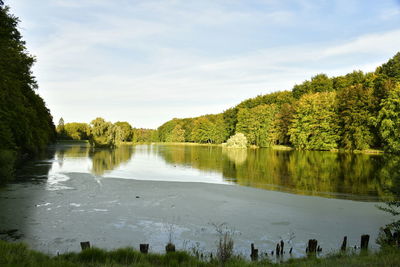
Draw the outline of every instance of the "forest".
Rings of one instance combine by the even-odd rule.
[[[230,108],[219,114],[208,115],[192,118],[179,119],[175,118],[165,123],[158,128],[158,140],[162,142],[188,142],[221,144],[237,133],[243,133],[246,137],[249,145],[260,147],[270,147],[274,145],[284,145],[303,150],[332,150],[341,149],[350,151],[376,149],[380,149],[387,152],[400,153],[400,52],[373,72],[365,73],[361,71],[354,71],[343,76],[329,77],[325,74],[318,74],[300,84],[295,84],[291,91],[281,91],[255,97],[244,101],[234,107]]]
[[[9,9],[0,0],[0,123],[0,183],[4,182],[12,177],[16,164],[24,159],[31,157],[44,149],[48,143],[54,141],[56,137],[55,127],[53,123],[53,119],[43,100],[36,92],[38,85],[32,73],[31,69],[36,59],[27,52],[26,46],[18,29],[18,18],[9,13]]]

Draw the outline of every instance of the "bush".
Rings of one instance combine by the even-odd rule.
[[[236,133],[236,134],[232,136],[227,140],[226,147],[229,148],[246,148],[248,143],[247,140],[246,136],[242,133]]]

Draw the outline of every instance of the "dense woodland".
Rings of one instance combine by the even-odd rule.
[[[346,75],[331,78],[324,74],[319,74],[306,81],[293,87],[291,91],[285,91],[262,95],[244,101],[236,106],[216,115],[206,115],[194,118],[173,119],[165,123],[158,128],[158,137],[160,142],[177,142],[222,143],[236,133],[243,133],[247,138],[249,144],[260,147],[269,147],[273,145],[289,145],[298,149],[313,150],[329,150],[336,149],[355,150],[382,149],[386,151],[396,153],[400,153],[400,53],[397,53],[394,57],[371,73],[364,73],[360,71],[354,71]]]
[[[36,92],[37,86],[35,78],[32,74],[31,67],[35,61],[34,57],[27,52],[26,47],[18,28],[18,18],[9,13],[9,9],[0,0],[0,183],[12,177],[15,165],[19,159],[26,158],[39,152],[46,147],[47,144],[55,139],[55,129],[52,117],[43,100]]]

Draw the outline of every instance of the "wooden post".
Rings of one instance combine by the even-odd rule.
[[[317,244],[318,244],[317,240],[313,239],[310,239],[308,242],[308,246],[306,251],[307,251],[308,254],[315,254],[317,251]]]
[[[258,259],[258,249],[256,249],[255,250],[254,245],[252,242],[251,247],[251,253],[250,257],[251,255],[251,260],[253,261],[257,261]]]
[[[366,250],[368,249],[368,245],[370,236],[368,235],[362,235],[361,238],[361,248],[362,250]]]
[[[140,244],[140,252],[144,254],[147,254],[148,253],[149,245],[150,244]]]
[[[284,245],[284,243],[282,239],[280,242],[280,254],[283,255]]]
[[[82,251],[86,249],[89,249],[90,247],[90,242],[88,241],[84,242],[80,242],[81,247]]]
[[[387,241],[389,245],[393,245],[394,243],[394,239],[390,229],[387,227],[383,229],[384,234],[385,233]]]
[[[277,243],[276,248],[276,256],[279,256],[280,254],[280,245],[281,244]]]
[[[341,247],[341,251],[345,252],[347,247],[347,236],[345,236],[342,243]]]
[[[400,232],[396,231],[395,233],[394,231],[393,237],[395,245],[398,245],[396,246],[400,247]]]
[[[174,244],[170,243],[168,243],[165,248],[167,253],[174,252],[176,251],[175,246]]]

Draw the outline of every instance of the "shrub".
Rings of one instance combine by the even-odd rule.
[[[246,148],[248,143],[247,140],[246,136],[242,133],[236,133],[236,134],[232,136],[227,140],[226,147],[231,148]]]

